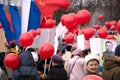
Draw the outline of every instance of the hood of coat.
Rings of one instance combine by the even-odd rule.
[[[20,66],[33,66],[34,64],[34,60],[32,55],[31,52],[27,51],[25,51],[19,54],[20,62]]]
[[[117,60],[115,57],[111,56],[107,56],[109,57],[105,57],[104,61],[103,66],[106,70],[108,70],[114,67],[119,66],[120,66],[120,60]]]

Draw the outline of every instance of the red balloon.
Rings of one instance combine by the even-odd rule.
[[[114,35],[109,35],[105,38],[110,40],[113,39],[111,40],[115,39]]]
[[[111,26],[110,22],[105,22],[105,26],[107,27],[111,27]]]
[[[100,25],[96,25],[93,27],[97,30],[101,29],[100,28]]]
[[[47,20],[46,20],[44,29],[45,28],[53,28],[54,25],[55,27],[56,21],[55,20],[49,19]]]
[[[85,76],[82,80],[103,80],[100,76],[94,75],[89,75]]]
[[[36,30],[36,35],[40,35],[41,33],[41,29],[39,28],[37,29]]]
[[[34,29],[30,29],[32,30],[29,30],[29,34],[30,32],[34,38],[35,38],[37,34],[35,30]]]
[[[103,15],[102,14],[98,16],[99,21],[100,20],[103,20]]]
[[[103,38],[103,39],[107,37],[108,33],[107,29],[105,28],[107,27],[105,27],[101,28],[98,32],[98,36],[101,38]]]
[[[54,53],[54,49],[53,45],[50,44],[50,43],[46,43],[42,45],[40,49],[40,54],[39,52],[40,56],[40,59],[43,60],[50,58],[53,54]]]
[[[77,28],[70,30],[68,31],[75,35],[78,36],[79,30],[78,26]]]
[[[76,24],[72,25],[70,26],[72,27],[67,28],[69,32],[72,32],[78,28],[78,25]]]
[[[2,24],[0,22],[0,28],[2,28]]]
[[[66,34],[64,38],[65,42],[68,44],[69,44],[73,42],[74,42],[74,35],[71,33],[67,34]]]
[[[112,31],[116,30],[116,26],[114,25],[113,24],[110,28],[110,30],[114,30]]]
[[[4,63],[6,66],[12,69],[14,69],[18,67],[19,65],[19,58],[17,54],[13,53],[9,53],[9,54],[5,56]]]
[[[77,16],[77,23],[83,25],[83,24],[87,24],[90,20],[91,19],[91,15],[89,11],[87,10],[81,10],[77,13],[76,18]]]
[[[67,29],[71,28],[75,23],[76,25],[76,14],[72,13],[70,13],[66,15],[63,15],[61,18],[62,25],[66,26]]]
[[[82,30],[82,34],[83,33],[86,40],[90,40],[88,39],[92,38],[93,34],[94,36],[95,29],[91,28],[83,28]]]
[[[113,20],[115,21],[111,21],[110,24],[116,26],[117,26],[117,21]]]
[[[32,33],[26,32],[22,34],[21,34],[19,38],[20,45],[27,47],[28,46],[32,45],[32,44],[34,40],[34,37],[30,34]]]
[[[117,30],[120,35],[120,19],[117,24]]]
[[[67,18],[67,14],[64,14],[61,18],[61,22],[64,27],[65,25],[65,20],[63,20]]]

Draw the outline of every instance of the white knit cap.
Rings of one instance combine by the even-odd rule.
[[[33,52],[31,52],[35,63],[36,62],[37,62],[39,58],[37,53]]]
[[[100,57],[96,54],[89,54],[85,56],[85,61],[87,64],[90,60],[94,59],[98,61],[99,62],[100,61]]]

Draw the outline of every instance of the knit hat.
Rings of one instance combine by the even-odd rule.
[[[55,55],[53,55],[51,59],[53,62],[57,63],[61,63],[62,64],[64,62],[61,56],[57,54]]]
[[[78,49],[78,48],[74,50],[72,54],[75,55],[79,55],[81,51],[81,49]]]
[[[95,54],[89,54],[85,56],[85,61],[87,64],[90,60],[94,59],[98,61],[99,63],[100,59],[99,56]]]
[[[115,49],[115,56],[120,56],[120,45],[118,45]]]
[[[33,52],[31,52],[32,56],[33,56],[34,62],[37,62],[39,58],[37,53]]]

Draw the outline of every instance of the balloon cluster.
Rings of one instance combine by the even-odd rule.
[[[14,53],[10,53],[6,55],[4,60],[4,64],[8,67],[12,69],[14,69],[18,67],[20,63],[20,60],[18,55]],[[40,58],[42,60],[48,59],[49,58],[53,55],[54,51],[54,49],[53,45],[49,43],[46,43],[42,45],[39,52]]]
[[[36,36],[41,34],[41,32],[40,28],[39,28],[35,30],[33,29],[29,30],[29,31],[24,33],[20,35],[19,40],[21,46],[26,46],[24,47],[31,46],[34,40],[34,39]]]

